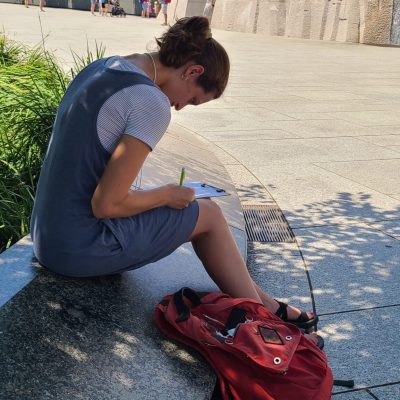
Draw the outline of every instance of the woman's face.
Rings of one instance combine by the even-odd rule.
[[[181,74],[178,74],[167,81],[165,85],[162,88],[163,92],[166,94],[170,101],[171,107],[174,107],[178,111],[182,109],[187,105],[197,105],[202,104],[214,99],[215,95],[213,92],[205,93],[203,89],[197,84],[197,77],[202,74],[204,70],[202,66],[201,69],[196,69],[196,66],[191,66]]]

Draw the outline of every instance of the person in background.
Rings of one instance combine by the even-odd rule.
[[[170,2],[170,0],[160,0],[161,10],[162,13],[164,18],[164,22],[162,24],[163,26],[167,26],[168,12],[168,5]]]
[[[95,7],[97,3],[98,5],[98,0],[91,0],[91,5],[90,10],[92,15],[95,16]],[[100,12],[100,7],[99,10]]]
[[[148,11],[149,6],[148,1],[149,0],[141,0],[142,8],[141,16],[144,18],[148,17],[149,16]]]
[[[154,13],[157,18],[159,12],[159,8],[158,1],[156,0],[154,2]]]
[[[107,17],[107,13],[110,17],[111,6],[110,8],[110,0],[106,0],[105,5],[105,14]]]
[[[106,16],[106,0],[99,0],[99,15],[102,16]]]
[[[44,12],[45,11],[44,8],[45,3],[44,0],[39,0],[39,5],[40,11]],[[24,2],[25,8],[29,8],[29,0],[24,0]]]

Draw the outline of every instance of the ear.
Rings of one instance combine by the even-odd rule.
[[[202,65],[196,64],[192,64],[187,67],[185,73],[184,71],[184,75],[190,78],[196,78],[203,74],[204,72],[204,68]]]

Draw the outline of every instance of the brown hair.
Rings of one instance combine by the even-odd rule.
[[[224,48],[216,40],[212,38],[208,18],[196,16],[192,17],[181,18],[172,26],[161,37],[156,39],[157,44],[159,48],[159,59],[162,64],[168,67],[178,68],[191,61],[204,67],[204,73],[198,77],[197,83],[206,93],[215,92],[215,98],[220,97],[225,89],[228,81],[230,66],[229,58]]]

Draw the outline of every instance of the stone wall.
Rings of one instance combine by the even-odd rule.
[[[400,45],[400,0],[394,0],[393,7],[393,16],[392,23],[391,36],[390,40],[391,44]]]
[[[371,44],[394,45],[400,45],[400,0],[216,0],[211,26],[215,28],[243,32],[308,39]],[[206,0],[172,0],[168,8],[168,21],[171,25],[175,20],[185,16],[202,15]],[[46,0],[46,6],[51,7],[57,7],[89,10],[90,4],[89,0]],[[140,14],[140,4],[138,0],[120,0],[121,5],[128,14]],[[0,0],[0,2],[22,3],[22,0]],[[32,0],[36,5],[39,0]],[[159,15],[160,22],[163,15]]]
[[[327,40],[345,42],[355,42],[375,44],[398,44],[400,33],[400,0],[216,0],[212,22],[212,26],[216,28],[245,32],[320,40]]]
[[[183,17],[188,16],[202,15],[205,6],[206,0],[172,0],[168,7],[168,23],[172,24],[178,19]],[[158,18],[160,21],[164,20],[160,12]]]

